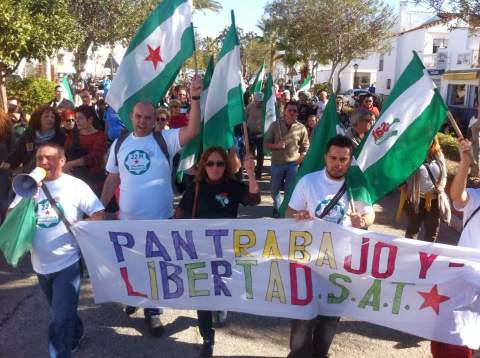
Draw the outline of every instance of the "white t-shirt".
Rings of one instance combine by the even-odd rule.
[[[34,198],[37,221],[36,229],[31,252],[32,268],[39,274],[47,274],[57,272],[75,263],[80,257],[80,251],[77,242],[53,209],[43,191],[40,189],[37,197]],[[60,210],[62,210],[66,218],[71,224],[82,219],[85,214],[89,216],[105,208],[87,184],[77,178],[63,173],[59,178],[53,181],[45,181],[42,185],[46,185]],[[10,206],[12,208],[20,202],[21,197],[17,196]]]
[[[114,150],[116,141],[112,144],[107,163],[106,170],[111,173],[119,173],[121,182],[120,187],[120,198],[119,202],[120,212],[119,219],[128,220],[167,219],[173,215],[173,195],[171,179],[171,168],[159,145],[152,134],[144,137],[137,137],[132,133],[122,143],[118,152],[118,166],[116,165]],[[172,129],[161,132],[166,142],[171,160],[181,148],[179,140],[179,129]]]
[[[289,203],[289,207],[297,211],[308,210],[312,217],[319,217],[324,209],[339,190],[344,183],[344,179],[340,180],[334,180],[328,177],[325,170],[315,171],[302,177],[295,187]],[[350,218],[348,215],[351,211],[347,194],[345,193],[338,202],[323,219],[330,222],[347,226],[351,226]],[[356,201],[355,206],[356,211],[361,214],[365,214],[373,212],[373,207],[365,203]]]
[[[463,230],[459,239],[458,246],[480,249],[480,239],[478,238],[478,234],[480,231],[480,212],[477,212],[467,225]],[[459,211],[463,211],[463,225],[471,216],[474,210],[480,206],[480,189],[467,188],[466,191],[468,194],[468,200],[466,206],[463,208],[455,208]]]

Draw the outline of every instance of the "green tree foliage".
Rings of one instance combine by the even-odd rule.
[[[68,2],[64,0],[0,0],[0,105],[6,108],[6,98],[5,83],[6,77],[14,72],[22,59],[38,59],[42,60],[47,56],[51,55],[60,48],[71,48],[76,44],[77,36],[76,32],[71,30],[74,26],[74,21],[68,9]]]
[[[42,78],[37,78],[30,76],[23,79],[7,79],[7,91],[8,97],[14,97],[18,99],[25,113],[32,113],[34,109],[41,105],[48,103],[53,98],[54,90],[56,85],[55,82]]]
[[[329,81],[331,84],[335,70],[338,76],[350,63],[353,59],[365,56],[370,52],[378,52],[387,51],[389,44],[388,40],[392,35],[390,31],[395,21],[391,8],[383,4],[381,0],[274,0],[266,6],[264,21],[270,30],[276,32],[278,39],[278,49],[285,51],[285,59],[290,65],[295,62],[302,62],[304,66],[303,76],[308,75],[310,62],[328,64],[333,65]]]

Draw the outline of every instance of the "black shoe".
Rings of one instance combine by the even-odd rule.
[[[135,313],[138,309],[138,307],[130,306],[126,306],[124,310],[127,315],[129,316]]]
[[[145,321],[148,327],[148,330],[150,334],[154,337],[160,337],[163,335],[164,331],[164,327],[161,321],[160,316],[160,315],[149,315],[145,316]]]
[[[201,351],[200,352],[196,357],[197,358],[209,358],[213,357],[213,341],[208,340],[204,340]]]

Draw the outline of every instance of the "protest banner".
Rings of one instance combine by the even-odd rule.
[[[340,226],[317,219],[305,221],[262,219],[207,219],[201,220],[115,221],[86,221],[77,223],[73,228],[88,266],[96,303],[112,301],[139,307],[166,307],[178,309],[227,310],[261,315],[303,319],[310,319],[319,314],[348,317],[392,328],[432,340],[478,348],[480,337],[480,251],[458,247],[411,240]]]

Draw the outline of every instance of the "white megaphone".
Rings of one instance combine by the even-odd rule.
[[[33,197],[37,193],[38,189],[38,184],[42,182],[46,175],[46,171],[40,167],[36,167],[33,171],[28,174],[19,174],[14,177],[12,184],[13,189],[16,194],[22,197],[29,198]]]

